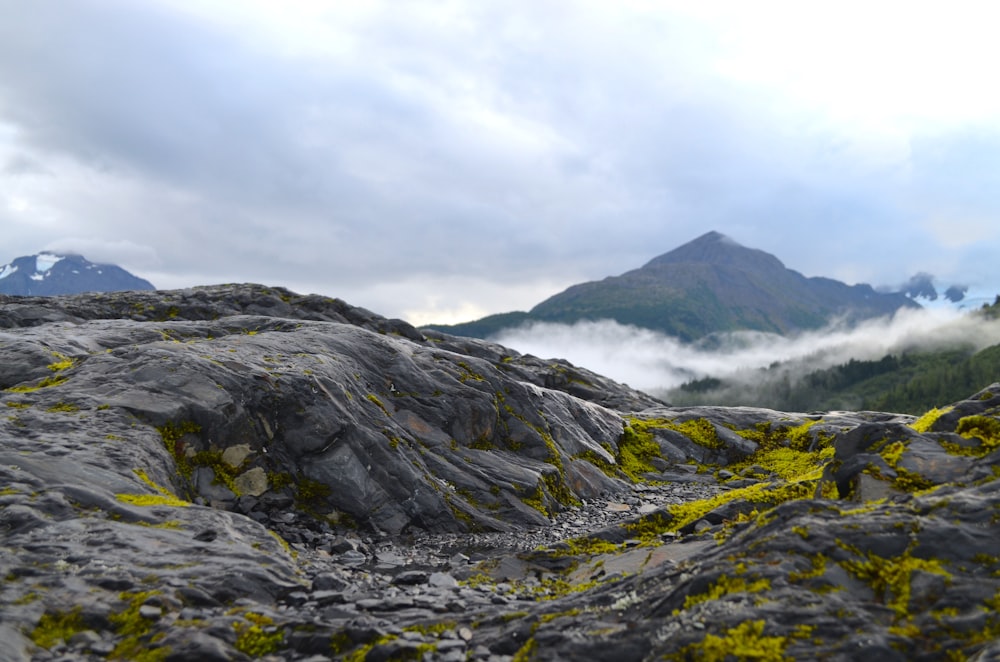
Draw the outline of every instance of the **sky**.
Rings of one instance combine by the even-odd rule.
[[[415,324],[458,322],[497,312],[527,309],[572,284],[623,273],[712,229],[772,254],[805,275],[891,286],[928,271],[944,285],[958,283],[1000,292],[995,266],[1000,250],[1000,88],[995,85],[1000,7],[993,2],[856,2],[502,1],[142,0],[0,0],[0,264],[45,250],[78,252],[93,261],[117,263],[162,289],[228,282],[255,282],[335,297]]]

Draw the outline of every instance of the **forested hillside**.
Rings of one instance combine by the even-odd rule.
[[[920,414],[933,407],[956,400],[963,393],[974,392],[1000,379],[1000,344],[977,351],[970,347],[936,351],[909,351],[887,355],[878,360],[851,360],[835,367],[803,373],[793,366],[777,363],[764,370],[752,380],[724,381],[711,377],[687,383],[665,395],[675,405],[711,404],[762,406],[783,411],[800,411],[857,409]],[[994,303],[973,313],[994,319],[1000,318],[1000,296]]]

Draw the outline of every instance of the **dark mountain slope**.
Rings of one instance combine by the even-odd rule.
[[[133,290],[154,290],[154,286],[148,281],[137,277],[117,265],[92,263],[79,254],[59,255],[44,252],[36,255],[18,257],[7,265],[0,266],[0,294],[23,296],[37,295],[44,296],[76,294],[86,292],[107,292]]]
[[[539,321],[569,323],[585,320],[609,319],[662,332],[688,341],[716,332],[745,329],[784,333],[820,327],[838,317],[856,320],[892,314],[902,307],[919,307],[902,294],[879,293],[867,285],[850,286],[829,278],[809,278],[786,268],[774,255],[743,246],[718,232],[711,232],[656,258],[640,268],[621,275],[575,285],[539,304],[525,315],[495,316],[466,324],[438,328],[455,334],[479,336],[513,325],[507,322]]]

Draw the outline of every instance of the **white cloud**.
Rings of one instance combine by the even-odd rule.
[[[692,380],[707,377],[737,379],[756,379],[754,371],[777,362],[798,362],[798,370],[816,370],[844,363],[850,359],[873,360],[907,348],[944,348],[969,344],[978,349],[1000,343],[1000,320],[987,321],[949,309],[902,310],[893,317],[866,321],[855,326],[838,324],[790,337],[747,331],[717,334],[699,343],[688,344],[656,332],[610,321],[580,322],[573,325],[538,323],[503,332],[492,339],[521,352],[547,358],[563,358],[575,364],[649,392],[663,392]]]

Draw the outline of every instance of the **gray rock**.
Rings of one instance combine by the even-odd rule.
[[[745,643],[789,659],[996,658],[1000,591],[996,513],[1000,509],[999,384],[957,404],[921,433],[909,426],[914,417],[874,412],[799,414],[749,408],[674,408],[567,364],[526,357],[490,343],[425,333],[339,301],[253,286],[236,285],[167,292],[125,293],[25,300],[0,297],[0,460],[0,577],[0,658],[13,660],[105,657],[122,650],[154,650],[170,659],[310,659],[367,654],[369,659],[394,659],[436,649],[439,658],[620,660],[700,657],[707,645]],[[648,458],[652,476],[676,482],[634,485],[616,468],[626,414],[672,422],[650,429],[661,456]],[[810,459],[817,471],[788,481],[757,445],[792,448],[797,452],[833,447]],[[697,418],[714,431],[711,445],[682,432],[678,424]]]

